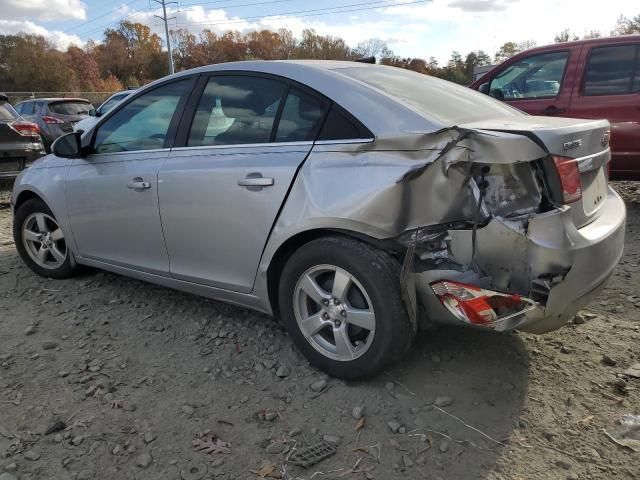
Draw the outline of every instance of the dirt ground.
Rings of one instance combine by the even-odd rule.
[[[352,383],[331,379],[310,367],[296,351],[278,322],[253,312],[106,273],[91,271],[65,282],[38,278],[21,263],[13,244],[7,191],[0,196],[0,480],[55,479],[290,479],[540,479],[640,479],[640,453],[614,443],[604,432],[615,432],[623,414],[640,415],[640,380],[621,373],[640,360],[640,184],[615,183],[627,202],[629,216],[625,256],[603,294],[566,327],[547,335],[499,334],[443,327],[419,337],[406,360],[372,381]],[[325,438],[338,443],[336,454],[306,469],[291,464],[290,454]],[[227,454],[222,443],[208,443],[215,452],[197,451],[193,445],[214,437],[230,445]]]

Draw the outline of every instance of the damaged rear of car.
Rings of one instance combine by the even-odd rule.
[[[400,281],[405,310],[413,332],[429,322],[471,326],[502,331],[518,329],[540,334],[563,326],[577,311],[599,293],[621,257],[624,242],[625,208],[619,196],[608,186],[609,122],[532,117],[498,103],[489,103],[462,88],[429,77],[397,69],[359,67],[336,70],[394,101],[440,128],[379,134],[369,142],[317,142],[302,168],[273,233],[277,238],[280,228],[288,230],[295,217],[306,219],[306,226],[331,228],[334,232],[357,236],[395,257],[401,266]],[[321,361],[320,365],[336,374],[333,366]]]

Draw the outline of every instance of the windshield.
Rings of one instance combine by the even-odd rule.
[[[57,102],[49,104],[49,110],[54,113],[58,114],[69,115],[88,115],[91,108],[92,108],[91,104],[87,102],[77,101],[65,101],[63,102]]]
[[[520,116],[524,113],[476,91],[447,81],[430,76],[395,67],[373,66],[371,67],[353,67],[338,69],[339,72],[362,82],[383,92],[420,113],[449,125],[454,125],[489,118],[508,116]]]

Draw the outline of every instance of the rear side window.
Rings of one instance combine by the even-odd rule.
[[[584,94],[585,96],[624,94],[640,91],[640,71],[638,55],[639,45],[622,45],[617,46],[594,48],[590,53],[585,73]]]
[[[278,125],[275,141],[280,142],[307,141],[312,141],[316,138],[324,116],[326,102],[321,101],[320,99],[305,92],[297,88],[291,88],[287,96]]]
[[[509,66],[493,78],[490,84],[490,94],[501,100],[512,100],[556,97],[560,90],[569,54],[568,52],[551,52],[524,58]]]
[[[131,101],[100,125],[95,136],[94,149],[97,153],[108,153],[157,149],[163,148],[168,131],[180,100],[190,82],[186,79],[161,86],[150,91]]]
[[[333,104],[328,114],[321,131],[318,140],[338,140],[361,139],[366,139],[373,138],[373,134],[369,131],[350,115],[336,104]]]
[[[209,79],[201,98],[193,120],[187,143],[188,146],[202,146],[264,143],[270,142],[274,123],[286,87],[284,83],[263,77],[228,75],[219,75]]]
[[[64,101],[62,102],[58,102],[50,103],[48,108],[51,112],[56,114],[71,115],[88,115],[88,114],[92,107],[90,103],[85,102],[69,101]]]
[[[17,118],[17,114],[11,105],[7,103],[2,103],[4,104],[0,104],[0,121],[6,122],[10,122]]]

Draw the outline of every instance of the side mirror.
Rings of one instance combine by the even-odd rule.
[[[484,83],[480,85],[478,89],[479,92],[488,95],[490,92],[490,88],[489,83]]]
[[[80,157],[82,153],[81,140],[81,133],[76,131],[61,136],[52,143],[52,152],[57,156],[63,158],[76,158]]]
[[[93,116],[97,117],[98,115],[97,110],[95,108],[91,108],[88,113],[90,115],[88,116]]]

